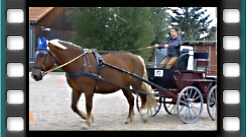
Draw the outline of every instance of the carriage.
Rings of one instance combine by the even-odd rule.
[[[181,55],[176,63],[173,68],[169,69],[157,68],[147,68],[148,76],[148,80],[164,88],[167,92],[160,90],[153,86],[152,87],[154,90],[155,96],[159,106],[148,111],[148,115],[152,117],[158,114],[162,107],[162,104],[167,113],[171,115],[177,114],[183,123],[193,123],[197,121],[201,117],[204,107],[204,103],[206,103],[208,113],[212,120],[216,120],[216,94],[217,84],[216,86],[217,76],[208,76],[208,62],[209,53],[206,51],[198,51],[191,55],[185,50]],[[192,55],[195,66],[195,69],[191,70],[187,70],[188,61]],[[140,110],[141,103],[138,95],[136,101],[138,110]],[[203,68],[202,71],[197,68]],[[210,71],[214,70],[209,70]]]

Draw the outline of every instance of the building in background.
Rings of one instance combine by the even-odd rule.
[[[48,39],[52,39],[57,38],[67,41],[69,41],[74,42],[76,34],[76,33],[72,25],[71,18],[70,20],[69,14],[70,8],[66,7],[29,7],[29,64],[33,62],[34,60],[34,54],[36,50],[38,37],[44,37]]]
[[[209,56],[207,60],[208,64],[208,75],[211,75],[216,76],[217,74],[217,42],[215,41],[186,41],[181,45],[186,46],[194,47],[193,48],[194,52],[208,52],[209,54]],[[194,69],[194,66],[193,67]]]

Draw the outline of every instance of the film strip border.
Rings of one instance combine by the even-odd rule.
[[[5,38],[5,137],[25,137],[27,129],[26,128],[28,123],[28,119],[26,118],[26,114],[28,110],[26,107],[26,91],[26,80],[29,73],[24,71],[27,70],[28,65],[26,59],[27,53],[25,47],[29,45],[26,44],[26,29],[27,25],[26,20],[26,0],[1,0],[5,2]],[[16,103],[10,103],[8,100],[11,91],[21,95],[23,102]],[[16,47],[19,44],[23,44],[23,48],[15,50],[8,46],[10,45],[9,40],[17,37],[19,43],[14,42],[12,45],[16,43]],[[24,74],[16,77],[11,77],[11,74],[8,72],[12,64],[19,67],[17,68],[12,67],[13,71],[23,71],[23,72],[19,74]],[[20,22],[13,21],[11,20],[16,20],[17,16],[15,16],[18,11],[17,15],[20,15],[22,18]],[[11,130],[11,126],[16,128]]]
[[[220,62],[217,64],[221,66],[220,67],[219,73],[223,73],[219,75],[218,92],[219,97],[218,101],[220,105],[218,116],[219,114],[219,130],[220,136],[225,137],[240,137],[242,132],[241,131],[241,122],[240,124],[241,118],[241,106],[242,100],[234,104],[226,104],[224,100],[225,96],[225,92],[229,90],[239,93],[238,97],[240,98],[241,92],[242,91],[241,86],[241,77],[242,71],[240,71],[241,61],[241,55],[242,45],[240,48],[241,42],[241,19],[242,15],[241,8],[241,0],[223,0],[219,9],[220,23],[219,25],[220,29],[220,36],[219,40],[221,46],[219,50],[220,54]],[[227,38],[236,38],[239,43],[238,49],[233,49],[233,50],[225,48],[225,43]],[[233,66],[239,71],[239,76],[226,76],[225,73],[226,69],[231,70],[225,67],[228,65]],[[238,13],[240,15],[230,16],[236,21],[238,18],[238,22],[234,23],[227,21],[226,17],[228,12]],[[230,128],[226,125],[234,125],[235,129]],[[245,50],[244,53],[245,55]]]

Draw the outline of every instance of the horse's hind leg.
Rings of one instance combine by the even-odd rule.
[[[144,123],[147,123],[148,119],[147,110],[145,106],[146,105],[147,97],[146,99],[147,95],[145,94],[139,94],[139,95],[141,99],[142,104],[141,102],[142,106],[141,104],[141,110],[140,111],[141,117]]]
[[[78,110],[77,105],[79,99],[81,95],[81,92],[79,92],[75,90],[73,90],[72,93],[72,103],[71,107],[73,111],[79,115],[82,119],[86,119],[87,117],[85,116],[87,115],[82,112]]]
[[[122,89],[123,92],[128,101],[129,105],[129,114],[126,121],[125,120],[125,124],[129,124],[127,123],[132,122],[134,114],[134,108],[133,110],[134,106],[134,96],[133,96],[131,91],[126,89]]]
[[[141,99],[141,105],[142,103],[141,108],[140,112],[141,116],[141,117],[144,123],[146,123],[148,120],[147,110],[145,104],[146,106],[147,97],[146,99],[147,95],[145,94],[139,94],[139,95]],[[141,84],[142,82],[137,81],[137,83],[132,84],[133,89],[134,89],[138,90],[143,91],[142,86],[141,88]]]

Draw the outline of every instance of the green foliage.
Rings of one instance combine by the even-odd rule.
[[[206,15],[204,14],[208,11],[207,10],[200,7],[179,7],[179,9],[170,9],[173,14],[171,14],[172,24],[172,26],[177,26],[181,28],[182,39],[185,40],[216,40],[216,27],[209,28],[209,26],[213,20],[209,20],[210,15]]]
[[[73,22],[73,24],[77,32],[78,36],[76,40],[78,44],[88,48],[94,48],[100,50],[112,50],[116,51],[125,50],[133,50],[149,46],[154,43],[159,42],[163,42],[163,40],[166,40],[165,32],[164,28],[167,28],[168,23],[164,21],[167,16],[164,8],[160,8],[142,7],[143,8],[135,7],[88,7],[86,8],[73,8],[71,15]],[[141,55],[145,59],[149,59],[153,51],[149,50],[144,50],[144,51],[133,53]]]
[[[151,8],[151,14],[152,12],[151,20],[150,20],[154,27],[154,30],[156,35],[155,40],[151,43],[153,44],[160,43],[164,43],[166,42],[168,37],[169,37],[168,33],[170,32],[169,28],[170,24],[170,19],[169,15],[166,11],[169,9],[161,7],[159,8]]]

